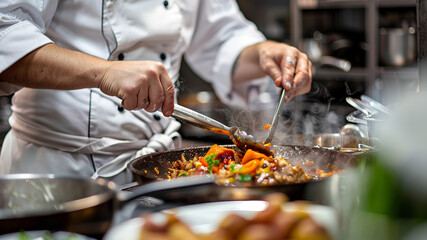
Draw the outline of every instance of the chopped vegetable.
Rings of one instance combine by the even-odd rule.
[[[187,172],[185,171],[181,173],[177,176],[179,177],[183,176],[187,176]]]
[[[159,169],[158,171],[157,167],[155,167],[154,170],[157,175],[159,175]]]
[[[205,156],[205,158],[210,155],[212,154],[216,154],[215,160],[216,159],[217,159],[222,162],[229,163],[229,161],[234,160],[234,158],[235,152],[231,149],[219,146],[220,145],[214,144],[209,150]]]
[[[255,174],[260,162],[260,160],[253,160],[242,166],[244,167],[236,171],[236,173],[243,174]]]
[[[252,160],[257,159],[264,159],[269,158],[266,155],[255,151],[251,149],[248,149],[243,157],[242,162],[242,164],[244,164]]]
[[[270,124],[266,124],[264,127],[265,130],[267,130],[272,126]]]
[[[250,175],[245,174],[241,174],[240,176],[239,174],[239,181],[244,182],[248,182],[252,181],[252,176]]]

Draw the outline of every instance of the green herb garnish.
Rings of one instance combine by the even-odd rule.
[[[186,171],[185,171],[181,173],[177,176],[179,177],[183,176],[187,176],[188,175]]]
[[[235,168],[236,165],[234,164],[230,164],[230,168],[232,172],[236,171]]]
[[[208,165],[208,171],[212,176],[213,172],[212,174],[212,168],[214,165],[218,165],[219,164],[219,160],[213,160],[216,158],[217,154],[213,153],[209,155],[205,158],[205,159]]]
[[[244,182],[251,182],[252,180],[252,176],[250,175],[245,174],[241,174],[240,176],[239,174],[239,181]]]

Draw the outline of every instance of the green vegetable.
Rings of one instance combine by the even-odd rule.
[[[43,236],[43,240],[54,240],[54,239],[51,234],[50,232],[45,232]]]
[[[250,175],[245,174],[241,174],[240,176],[239,174],[239,178],[238,180],[242,182],[251,182],[252,180],[252,176]]]
[[[235,164],[231,164],[230,167],[230,168],[232,172],[236,171],[235,168],[236,165]]]
[[[181,173],[177,176],[179,177],[183,176],[187,176],[187,172],[185,171]]]
[[[214,165],[218,165],[219,164],[219,160],[214,160],[217,155],[218,154],[213,153],[209,155],[208,155],[205,159],[208,165],[208,170],[211,175],[212,175],[212,168]]]
[[[18,236],[18,239],[21,240],[29,240],[29,237],[25,232],[21,231]]]

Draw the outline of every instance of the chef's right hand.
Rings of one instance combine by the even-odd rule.
[[[106,94],[118,97],[122,99],[122,105],[125,109],[130,110],[144,109],[149,112],[154,112],[161,108],[164,115],[167,117],[171,116],[174,108],[174,96],[175,92],[174,85],[163,64],[153,61],[109,61],[107,69],[99,84],[99,88]]]

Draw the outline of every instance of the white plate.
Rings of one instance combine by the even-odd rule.
[[[162,212],[154,214],[154,221],[163,221],[164,213],[173,213],[190,227],[195,233],[208,233],[216,229],[219,222],[226,216],[231,213],[236,213],[249,218],[255,215],[256,213],[265,209],[268,204],[264,201],[227,201],[223,202],[219,202],[190,205],[166,210]],[[327,206],[310,204],[304,205],[304,212],[306,212],[319,224],[325,227],[334,239],[336,239],[338,228],[338,224],[336,214],[333,208]],[[141,229],[144,223],[143,219],[135,218],[115,226],[105,235],[104,240],[114,240],[118,239],[137,240]],[[290,202],[283,205],[283,210],[290,211],[301,210],[301,207],[295,203]]]

